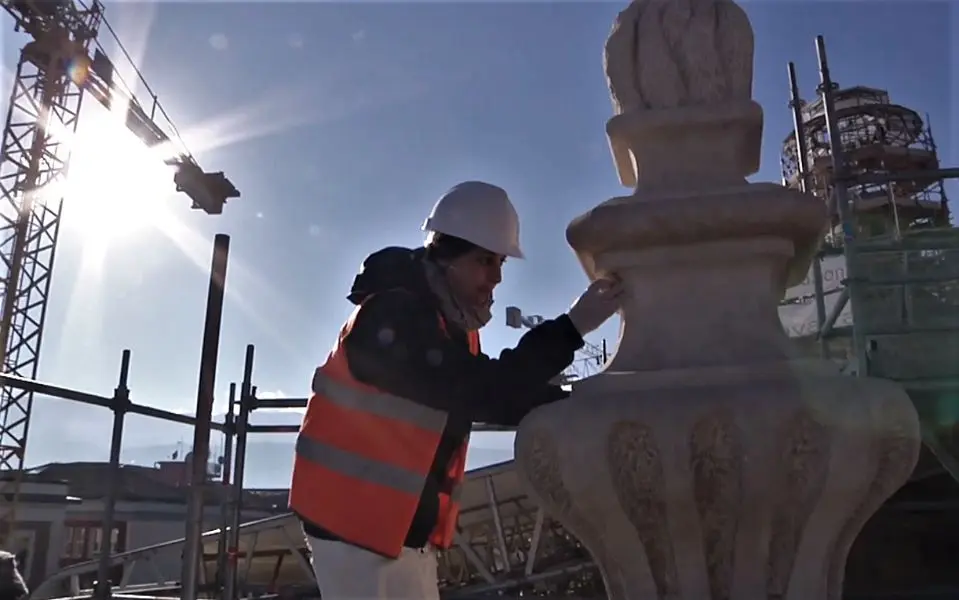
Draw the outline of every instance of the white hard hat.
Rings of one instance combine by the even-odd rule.
[[[423,225],[423,230],[429,233],[439,233],[460,238],[496,254],[517,258],[525,258],[519,244],[519,222],[518,215],[505,190],[495,185],[477,181],[468,181],[456,185],[439,198]]]

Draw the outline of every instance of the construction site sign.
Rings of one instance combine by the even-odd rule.
[[[812,336],[819,332],[815,286],[812,265],[803,282],[786,290],[783,301],[779,308],[779,316],[785,330],[789,336],[794,338]],[[826,317],[830,315],[841,298],[847,271],[845,257],[840,255],[823,257],[820,262],[822,272],[824,300]],[[853,317],[850,305],[847,301],[833,327],[843,327],[852,325]]]

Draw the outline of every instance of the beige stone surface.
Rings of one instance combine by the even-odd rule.
[[[840,599],[846,558],[856,535],[881,503],[906,480],[915,462],[918,448],[918,428],[912,406],[893,383],[840,376],[827,365],[780,361],[758,365],[611,374],[584,382],[570,399],[536,411],[524,421],[516,442],[516,464],[533,497],[582,541],[599,564],[611,598],[615,600],[669,599],[676,600],[781,598],[785,600]]]
[[[697,119],[697,107],[706,107],[712,115],[708,122],[722,126],[716,118],[721,107],[728,107],[731,111],[750,110],[754,43],[752,30],[744,11],[731,0],[634,0],[617,16],[605,46],[604,67],[616,116],[611,122],[611,128],[619,121],[653,121],[653,127],[661,129],[671,121],[683,125]],[[623,136],[610,132],[610,141],[621,182],[630,188],[637,182],[636,165],[631,164],[627,147],[629,141],[636,141],[637,136]],[[757,151],[751,173],[758,169],[759,138],[751,149]],[[749,133],[761,135],[762,118],[760,109],[758,129]]]
[[[840,598],[847,551],[868,518],[909,477],[920,447],[918,418],[906,394],[892,382],[844,377],[827,362],[799,360],[780,323],[776,308],[786,286],[803,279],[826,224],[825,208],[817,199],[767,183],[747,183],[745,178],[758,169],[763,110],[751,100],[752,31],[743,11],[727,0],[637,0],[621,13],[607,43],[605,64],[616,113],[606,127],[622,183],[636,187],[633,194],[604,202],[571,222],[566,236],[590,278],[612,273],[622,277],[629,289],[617,351],[601,374],[575,384],[572,398],[534,411],[521,425],[516,440],[516,464],[533,497],[584,542],[600,566],[613,599],[806,600]]]

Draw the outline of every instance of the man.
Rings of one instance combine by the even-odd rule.
[[[324,365],[315,371],[313,390],[298,438],[290,495],[290,508],[300,517],[312,555],[314,569],[323,600],[372,599],[438,600],[435,550],[451,546],[458,513],[458,491],[464,476],[468,439],[474,421],[514,426],[533,408],[566,397],[564,390],[548,383],[572,363],[585,335],[602,325],[618,308],[622,289],[617,281],[600,281],[590,286],[567,313],[527,331],[515,348],[504,350],[496,360],[480,352],[478,331],[490,321],[494,290],[500,282],[506,257],[521,258],[518,216],[504,189],[486,183],[465,181],[441,196],[423,227],[428,233],[424,249],[387,248],[368,256],[347,297],[357,307],[343,327]]]

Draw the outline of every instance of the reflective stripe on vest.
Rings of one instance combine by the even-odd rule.
[[[394,421],[404,422],[434,433],[441,436],[448,416],[444,413],[412,402],[400,397],[380,392],[372,393],[361,391],[335,381],[318,370],[314,377],[313,388],[314,393],[334,405],[355,411],[361,411]],[[304,435],[299,435],[296,444],[296,453],[309,461],[341,474],[393,489],[402,493],[420,495],[424,481],[423,473],[409,470],[350,452]]]
[[[349,542],[389,557],[399,556],[448,418],[447,413],[427,407],[358,382],[352,377],[342,345],[355,317],[356,311],[343,328],[326,362],[314,375],[313,393],[297,440],[289,507],[307,520]],[[465,471],[468,437],[452,456],[447,472],[448,492],[439,493],[440,513],[429,542],[444,549],[451,545],[459,512],[459,502]],[[470,353],[479,354],[479,335],[475,332],[468,332]]]
[[[448,414],[388,393],[363,391],[349,385],[337,382],[319,370],[315,373],[312,385],[312,392],[325,396],[328,401],[340,407],[355,410],[360,410],[386,418],[405,422],[427,430],[442,434]]]

